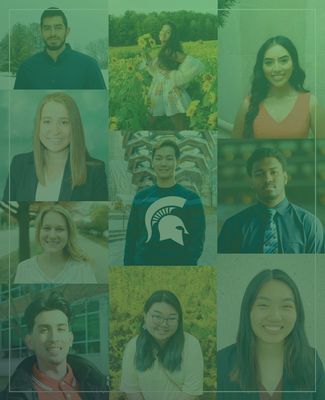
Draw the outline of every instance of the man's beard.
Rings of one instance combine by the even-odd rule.
[[[60,49],[64,46],[66,37],[66,35],[63,40],[58,42],[59,43],[55,45],[51,45],[47,42],[49,42],[49,38],[47,41],[44,41],[46,49],[51,51],[55,51]]]

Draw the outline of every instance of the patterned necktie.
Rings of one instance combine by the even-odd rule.
[[[278,253],[278,237],[276,224],[274,220],[274,218],[277,212],[274,208],[269,208],[265,210],[267,215],[264,235],[263,248],[263,253],[268,254],[273,254]]]

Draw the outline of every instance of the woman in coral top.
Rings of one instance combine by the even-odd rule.
[[[304,88],[305,73],[299,65],[297,50],[291,40],[283,36],[277,36],[269,39],[259,49],[254,69],[250,95],[245,98],[237,114],[233,130],[232,136],[236,138],[244,137],[249,138],[307,138],[311,133],[318,137],[325,137],[325,114],[312,94]]]

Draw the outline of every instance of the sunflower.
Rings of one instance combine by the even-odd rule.
[[[209,115],[207,124],[212,128],[214,128],[216,126],[217,120],[217,112],[214,112]]]
[[[110,130],[112,131],[117,130],[118,124],[118,118],[114,116],[110,118],[109,129]]]
[[[198,106],[198,104],[201,102],[198,100],[193,100],[189,105],[186,112],[186,116],[191,117],[193,116]]]

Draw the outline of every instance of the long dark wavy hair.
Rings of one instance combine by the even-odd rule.
[[[144,318],[142,321],[140,332],[136,342],[136,350],[134,362],[137,370],[144,371],[151,368],[157,357],[160,362],[168,371],[172,372],[181,368],[182,356],[184,345],[184,340],[183,321],[181,304],[175,294],[166,290],[160,290],[153,293],[146,302],[144,306],[144,312],[148,313],[153,304],[162,302],[168,304],[175,309],[178,315],[178,326],[176,331],[163,348],[162,349],[144,326]]]
[[[162,68],[168,70],[175,70],[179,68],[179,63],[177,60],[177,52],[183,53],[183,48],[179,38],[178,32],[175,24],[171,22],[166,22],[161,26],[168,25],[171,29],[171,35],[167,42],[163,44],[158,54],[158,65]]]
[[[305,318],[304,309],[298,288],[290,276],[283,271],[278,269],[272,270],[268,269],[260,272],[250,282],[246,290],[241,304],[240,319],[236,343],[237,351],[236,362],[234,368],[230,374],[231,380],[237,382],[240,386],[242,390],[258,390],[259,384],[259,374],[256,359],[256,337],[252,329],[250,317],[252,307],[261,288],[267,283],[272,280],[277,280],[282,282],[290,288],[294,296],[297,318],[293,329],[290,334],[286,337],[284,347],[284,372],[294,383],[298,390],[314,390],[315,376],[315,352],[309,345],[304,326]]]
[[[299,64],[298,54],[296,48],[290,39],[284,36],[276,36],[269,39],[262,45],[257,54],[256,62],[254,68],[250,96],[250,105],[245,119],[244,134],[245,137],[253,137],[254,134],[253,129],[253,123],[259,111],[259,104],[266,98],[269,91],[270,85],[264,74],[263,65],[265,53],[269,48],[276,44],[280,45],[287,50],[292,60],[293,66],[293,71],[291,76],[289,82],[294,89],[299,92],[308,92],[303,86],[305,79],[305,73]]]

